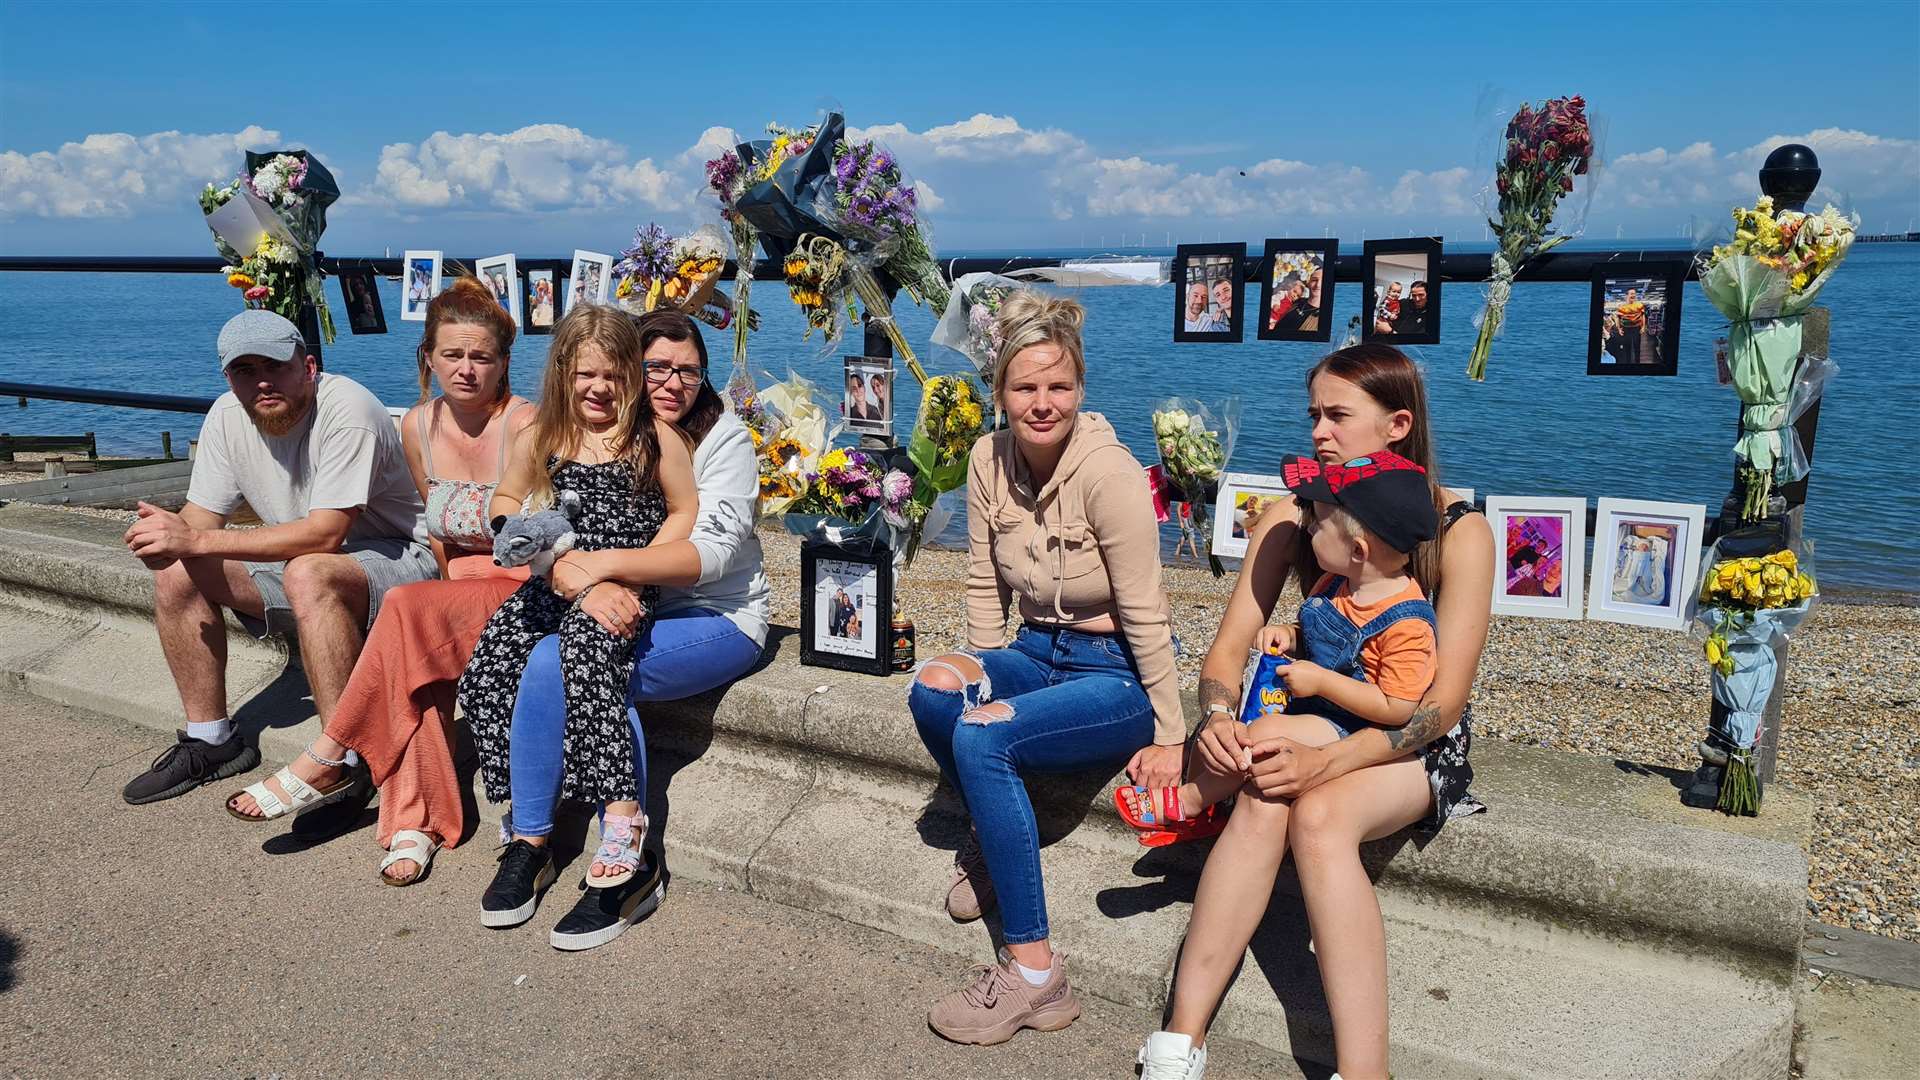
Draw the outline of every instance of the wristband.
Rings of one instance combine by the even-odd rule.
[[[1206,713],[1209,720],[1213,714],[1219,714],[1227,716],[1231,719],[1235,717],[1235,712],[1232,708],[1221,702],[1212,702],[1207,706]]]

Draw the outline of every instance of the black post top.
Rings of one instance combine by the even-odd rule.
[[[1768,156],[1758,174],[1762,193],[1773,197],[1776,211],[1783,210],[1804,211],[1821,177],[1821,172],[1815,152],[1803,144],[1787,144],[1776,148]]]

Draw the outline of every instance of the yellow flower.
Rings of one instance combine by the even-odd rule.
[[[256,283],[253,278],[242,272],[236,272],[227,278],[229,285],[237,288],[244,289],[252,288]]]

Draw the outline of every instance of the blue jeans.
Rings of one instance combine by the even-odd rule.
[[[660,616],[637,645],[629,692],[628,718],[636,741],[634,758],[637,786],[643,804],[647,793],[646,741],[636,702],[669,701],[693,696],[737,679],[751,669],[761,656],[761,648],[724,616],[707,608],[690,608]],[[562,748],[566,717],[557,635],[549,635],[536,645],[521,676],[509,734],[509,757],[512,829],[517,835],[544,836],[551,832],[563,774]]]
[[[967,805],[998,897],[1006,942],[1020,945],[1049,937],[1037,825],[1022,775],[1119,769],[1154,737],[1154,715],[1126,642],[1121,637],[1028,627],[1023,627],[1010,647],[975,654],[986,678],[959,690],[940,690],[915,681],[909,690],[909,705],[923,743]],[[993,700],[1012,708],[1011,718],[1000,720],[972,709]]]

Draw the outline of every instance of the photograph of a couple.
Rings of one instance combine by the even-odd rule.
[[[1242,265],[1245,245],[1237,244],[1179,245],[1175,259],[1173,279],[1179,289],[1176,301],[1174,340],[1192,342],[1237,342],[1242,340],[1242,311],[1245,284]]]
[[[849,428],[862,433],[884,434],[892,428],[892,363],[886,358],[847,357],[845,361],[845,386],[842,405],[842,413]]]
[[[815,610],[820,614],[815,624],[812,644],[816,651],[860,658],[873,658],[879,655],[879,622],[875,608],[877,568],[869,564],[821,557],[816,563],[813,585],[816,597]]]

